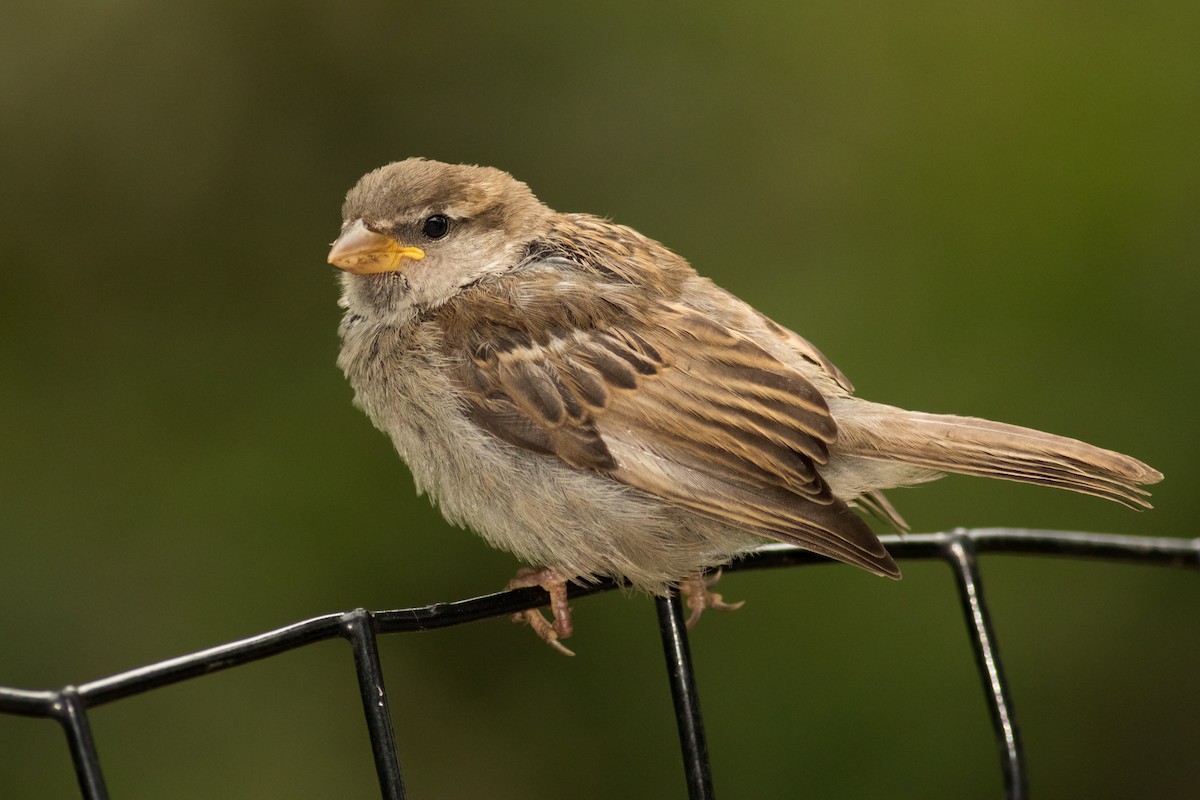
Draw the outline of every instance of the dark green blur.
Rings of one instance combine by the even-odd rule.
[[[444,522],[413,490],[406,468],[360,412],[336,367],[337,287],[325,259],[344,193],[365,170],[412,155],[501,166],[527,182],[553,208],[606,214],[666,243],[716,280],[815,342],[875,401],[1003,419],[1081,438],[1141,457],[1167,474],[1148,513],[1050,490],[959,477],[892,496],[917,531],[1003,525],[1194,537],[1200,534],[1197,390],[1200,269],[1200,4],[1158,0],[1142,3],[765,2],[590,6],[556,3],[8,2],[0,30],[0,425],[0,685],[42,689],[78,683],[336,609],[404,607],[498,590],[519,564]],[[898,585],[842,566],[729,576],[721,590],[744,610],[707,616],[692,637],[718,792],[725,798],[998,798],[998,760],[947,568],[905,562]],[[578,657],[568,661],[502,619],[381,643],[402,760],[412,798],[681,798],[683,782],[651,601],[618,593],[575,603]],[[1200,795],[1200,574],[1158,568],[988,556],[982,568],[1028,749],[1031,782],[1039,798],[1186,798]],[[92,721],[113,798],[370,798],[378,795],[348,647],[332,642],[95,710]],[[77,797],[61,731],[48,721],[0,716],[0,798]]]

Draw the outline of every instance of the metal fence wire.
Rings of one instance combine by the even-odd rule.
[[[548,595],[540,588],[527,588],[423,607],[372,612],[363,609],[314,617],[282,628],[89,682],[56,690],[27,690],[0,686],[0,713],[56,719],[63,727],[83,798],[103,800],[109,796],[87,713],[91,708],[337,637],[350,641],[382,798],[400,800],[406,796],[379,656],[377,638],[380,634],[433,630],[504,615],[548,604]],[[1066,532],[993,528],[880,537],[897,559],[939,559],[951,566],[987,701],[1002,767],[1006,797],[1016,800],[1029,794],[1020,734],[983,591],[976,555],[980,553],[1041,554],[1200,568],[1200,538],[1190,540]],[[676,715],[688,798],[710,800],[715,795],[698,693],[688,643],[683,606],[677,594],[656,601],[669,682]],[[822,557],[787,545],[763,545],[725,569],[733,571],[833,563]],[[586,587],[570,586],[569,597],[577,598],[615,589],[615,583],[608,581]]]

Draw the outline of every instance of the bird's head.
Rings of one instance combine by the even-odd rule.
[[[363,176],[347,195],[342,211],[343,227],[329,254],[328,262],[342,270],[347,303],[357,311],[388,313],[406,308],[417,311],[442,305],[464,287],[488,275],[509,270],[519,261],[526,245],[545,231],[553,213],[532,194],[528,187],[505,172],[487,167],[448,164],[415,158],[386,165]]]

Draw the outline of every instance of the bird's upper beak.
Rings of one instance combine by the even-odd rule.
[[[404,246],[391,237],[369,230],[360,218],[345,228],[333,244],[327,262],[338,268],[356,274],[374,274],[399,270],[403,258],[421,260],[426,255],[422,249],[411,246]]]

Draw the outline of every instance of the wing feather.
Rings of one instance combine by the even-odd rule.
[[[821,394],[804,375],[786,366],[749,339],[686,307],[660,300],[640,310],[625,300],[600,307],[576,308],[587,296],[548,283],[541,292],[523,291],[519,308],[446,331],[446,363],[463,390],[469,417],[504,442],[562,460],[575,468],[594,470],[704,518],[791,543],[882,575],[899,576],[896,566],[870,528],[841,501],[834,498],[820,472],[838,429]],[[493,310],[504,307],[493,297],[485,305]]]

